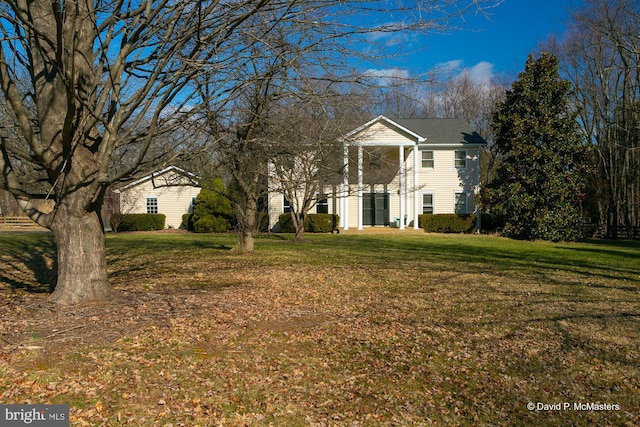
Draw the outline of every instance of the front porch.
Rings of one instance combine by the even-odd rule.
[[[418,216],[421,211],[421,195],[419,191],[419,167],[418,144],[424,143],[425,139],[407,129],[383,120],[379,117],[350,133],[343,139],[343,181],[339,188],[340,216],[340,228],[347,230],[354,225],[359,231],[367,227],[387,227],[395,225],[402,230],[410,223],[414,229],[418,229]],[[350,159],[355,159],[355,174],[350,165]]]

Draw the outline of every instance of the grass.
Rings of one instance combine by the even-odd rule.
[[[50,235],[0,235],[0,259],[7,267],[0,272],[0,302],[8,308],[1,325],[4,352],[0,360],[0,402],[70,403],[73,425],[302,425],[640,425],[640,244],[636,242],[598,242],[567,244],[516,241],[486,236],[438,235],[396,232],[392,234],[311,235],[304,244],[295,244],[280,234],[260,237],[254,255],[238,255],[231,251],[235,239],[229,235],[157,234],[108,235],[107,244],[111,282],[124,298],[110,304],[81,307],[74,314],[46,305],[46,292],[37,282],[51,273],[53,247]],[[574,410],[573,404],[614,404],[614,410]],[[569,404],[571,410],[527,409],[527,404]],[[23,343],[44,349],[29,350]]]

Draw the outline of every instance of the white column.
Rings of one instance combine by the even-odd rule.
[[[418,187],[418,173],[419,161],[418,157],[420,153],[418,149],[418,144],[416,143],[413,150],[414,157],[413,160],[413,188],[414,210],[413,220],[414,224],[413,228],[417,230],[419,228],[418,224],[419,208],[421,203],[420,198],[420,193]]]
[[[342,205],[341,218],[341,222],[344,230],[348,230],[348,206],[349,184],[349,148],[346,143],[344,146],[344,154],[343,161],[344,167],[343,190]]]
[[[405,229],[404,221],[405,209],[405,193],[404,188],[405,184],[404,158],[404,146],[400,145],[399,148],[399,203],[400,229],[403,230]]]
[[[477,172],[478,170],[477,178],[476,195],[479,195],[481,190],[481,148],[478,147],[477,156]],[[476,203],[477,198],[474,196],[474,209],[476,216],[476,233],[480,234],[482,227],[481,218],[482,212],[480,208]]]
[[[358,145],[358,199],[358,230],[363,230],[363,149],[362,145]]]

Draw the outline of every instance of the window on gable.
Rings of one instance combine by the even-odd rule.
[[[458,214],[467,214],[467,194],[463,192],[456,192],[455,195],[455,213]]]
[[[434,169],[434,152],[432,151],[422,151],[422,168]]]
[[[283,197],[283,212],[286,213],[291,212],[291,205],[289,201],[286,197]]]
[[[423,214],[433,214],[434,210],[433,199],[433,194],[430,194],[426,193],[428,194],[423,194],[422,211]]]
[[[465,169],[467,166],[467,152],[463,150],[456,150],[455,153],[455,167],[461,169]]]
[[[157,197],[147,197],[146,200],[146,210],[148,214],[157,214],[158,212],[158,201]]]

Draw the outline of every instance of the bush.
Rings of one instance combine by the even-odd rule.
[[[194,231],[193,220],[193,214],[189,213],[182,215],[182,223],[180,228],[189,231]]]
[[[160,230],[164,229],[166,217],[164,214],[113,214],[110,223],[112,230],[116,232],[123,231],[147,231]]]
[[[284,213],[279,216],[280,232],[285,233],[294,233],[295,231],[291,217],[291,213]]]
[[[258,227],[258,231],[263,232],[269,232],[269,214],[266,212],[259,212],[258,215],[258,220],[259,224]]]
[[[454,233],[469,233],[474,231],[476,223],[476,216],[471,214],[424,214],[419,216],[419,226],[427,232]]]
[[[481,227],[482,231],[490,233],[494,233],[503,227],[504,227],[504,223],[502,222],[492,214],[483,213],[481,216]]]
[[[332,214],[308,214],[305,219],[305,231],[316,233],[322,233],[331,232],[338,227],[337,226],[339,220],[338,215]]]
[[[215,179],[206,183],[196,198],[192,220],[193,230],[197,233],[224,232],[229,231],[232,227],[233,213],[230,201],[223,195],[225,190],[224,185],[221,179]]]
[[[339,216],[334,214],[309,214],[305,216],[304,225],[304,230],[307,232],[318,233],[331,232],[336,229],[339,222]],[[284,213],[279,216],[280,232],[285,233],[295,233],[290,213]]]
[[[194,232],[199,233],[221,233],[229,231],[231,227],[229,221],[225,218],[211,215],[207,215],[198,219],[198,220],[193,223]]]

